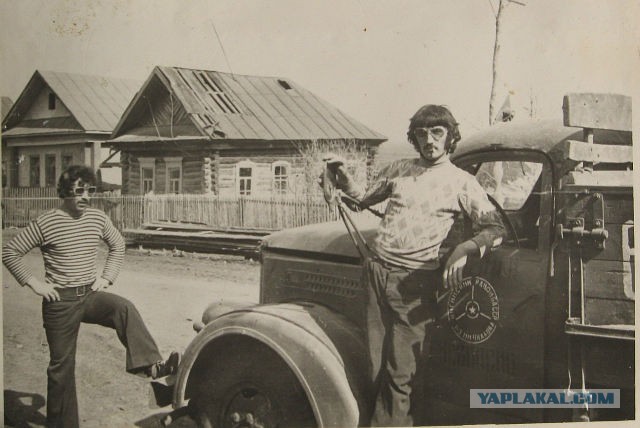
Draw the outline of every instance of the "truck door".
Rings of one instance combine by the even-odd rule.
[[[545,293],[549,269],[549,250],[552,225],[552,167],[544,154],[535,152],[496,151],[488,154],[466,156],[455,163],[475,175],[480,184],[504,211],[510,222],[510,234],[500,247],[481,260],[469,264],[462,286],[437,295],[441,321],[434,325],[425,370],[424,386],[427,409],[424,416],[427,424],[516,423],[530,421],[541,421],[543,416],[539,409],[506,409],[494,410],[469,408],[469,389],[524,388],[544,388]]]

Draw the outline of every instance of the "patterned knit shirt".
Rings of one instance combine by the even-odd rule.
[[[486,250],[501,244],[505,231],[501,218],[489,200],[484,190],[472,175],[454,165],[446,157],[429,166],[420,158],[399,160],[382,169],[368,190],[358,189],[351,180],[343,188],[346,194],[361,200],[364,207],[388,200],[385,214],[379,226],[374,243],[374,250],[384,260],[392,264],[412,269],[437,269],[439,265],[438,255],[441,244],[447,236],[458,214],[463,211],[472,221],[474,228],[474,235],[472,239],[477,245],[482,256]]]
[[[26,285],[33,275],[22,260],[23,256],[33,248],[39,247],[43,256],[45,271],[45,281],[60,287],[73,287],[91,284],[97,279],[97,251],[101,240],[105,241],[109,249],[107,259],[101,277],[111,282],[115,281],[123,263],[125,248],[124,240],[109,218],[103,211],[88,207],[78,219],[59,209],[49,211],[39,216],[3,247],[3,263],[20,284]]]

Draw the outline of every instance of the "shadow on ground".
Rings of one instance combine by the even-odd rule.
[[[22,392],[10,390],[4,390],[4,423],[6,427],[20,428],[34,426],[46,426],[45,407],[45,398],[41,395],[33,393]]]

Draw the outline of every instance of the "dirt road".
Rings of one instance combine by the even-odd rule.
[[[173,256],[171,252],[150,254],[145,250],[127,250],[124,266],[116,284],[108,290],[130,299],[137,307],[163,354],[167,354],[172,350],[183,350],[195,334],[192,328],[193,321],[199,320],[204,308],[215,300],[257,302],[259,291],[259,263],[232,256],[194,255]],[[124,372],[125,352],[112,329],[83,324],[79,334],[76,373],[81,427],[158,427],[160,417],[168,412],[169,408],[151,409],[148,380]],[[30,289],[19,286],[3,267],[3,318],[5,427],[44,426],[48,349],[41,316],[41,300]],[[42,259],[38,249],[25,256],[26,263],[39,275],[43,275]],[[100,251],[99,262],[102,266],[106,253],[104,248]],[[4,231],[3,241],[13,235],[16,231]],[[189,425],[184,419],[173,425],[178,426]]]

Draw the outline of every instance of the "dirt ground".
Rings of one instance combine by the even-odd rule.
[[[123,268],[117,282],[108,290],[127,298],[136,305],[163,354],[167,355],[172,350],[183,350],[195,335],[191,324],[197,321],[208,304],[217,300],[237,301],[251,303],[259,301],[259,263],[234,256],[195,254],[128,249]],[[170,407],[158,409],[152,407],[148,380],[124,372],[125,352],[114,331],[103,327],[83,324],[79,334],[76,370],[76,377],[81,427],[160,427],[160,419],[170,411]],[[48,362],[48,350],[41,314],[41,299],[26,287],[20,287],[4,267],[2,274],[4,378],[4,412],[5,427],[45,426],[46,369]],[[42,258],[38,249],[25,256],[26,263],[39,275],[43,276]],[[175,422],[172,426],[191,426],[191,422],[186,417]],[[3,241],[14,235],[16,230],[3,231]],[[106,249],[102,247],[99,257],[100,269],[106,254]]]

